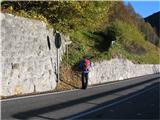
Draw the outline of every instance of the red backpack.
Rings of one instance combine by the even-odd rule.
[[[86,59],[85,58],[83,66],[83,70],[88,70],[90,66],[90,60]]]

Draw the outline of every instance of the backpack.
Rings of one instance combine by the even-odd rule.
[[[83,65],[83,70],[88,71],[90,67],[90,63],[91,65],[90,60],[86,59],[85,59]]]

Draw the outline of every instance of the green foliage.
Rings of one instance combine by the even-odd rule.
[[[1,3],[1,8],[2,12],[12,13],[16,15],[25,17],[32,18],[44,21],[48,26],[53,28],[59,31],[67,34],[71,37],[72,43],[69,47],[69,57],[67,62],[66,59],[66,55],[63,56],[63,61],[64,63],[68,62],[72,66],[78,63],[80,59],[84,56],[88,55],[92,56],[94,60],[98,61],[117,57],[129,59],[137,63],[159,63],[159,56],[160,50],[153,45],[144,40],[146,39],[154,44],[159,45],[159,41],[153,29],[149,24],[145,23],[140,16],[135,13],[131,5],[125,6],[122,1],[118,2],[108,1],[5,1]],[[115,42],[112,46],[111,41],[115,40]]]
[[[127,23],[132,24],[138,28],[145,36],[145,38],[148,42],[149,41],[154,44],[157,45],[158,40],[158,36],[155,31],[151,26],[150,24],[146,23],[142,17],[140,15],[136,14],[131,4],[125,5],[124,6],[123,2],[119,1],[120,2],[116,2],[115,7],[114,5],[112,9],[111,7],[110,17],[109,15],[109,21],[112,22],[118,20],[123,21]],[[159,21],[155,22],[158,23],[158,22]],[[158,20],[157,18],[156,20]],[[158,18],[158,15],[157,16]]]
[[[158,37],[156,33],[155,32],[155,31],[150,24],[143,21],[142,20],[140,25],[139,25],[141,29],[141,30],[144,34],[145,35],[145,39],[158,46],[157,43],[159,38]]]
[[[90,48],[91,41],[82,33],[84,32],[78,31],[77,32],[70,34],[71,38],[73,42],[69,47],[69,59],[68,63],[71,65],[74,65],[79,62],[79,60],[83,58],[83,56],[85,56],[90,53],[90,50],[91,46]],[[63,57],[66,58],[66,56]]]
[[[107,37],[107,39],[102,40],[102,37],[91,32],[83,32],[79,31],[75,33],[71,34],[72,41],[74,41],[74,42],[70,47],[70,49],[69,54],[70,52],[69,64],[74,65],[79,62],[80,59],[87,54],[89,54],[93,57],[94,61],[100,61],[105,59],[118,58],[116,57],[121,58],[128,59],[134,62],[135,63],[142,63],[149,64],[147,63],[154,64],[159,64],[159,57],[160,49],[145,40],[145,37],[143,33],[138,30],[136,26],[127,23],[122,21],[117,21],[110,23],[104,32],[104,33]],[[115,43],[107,50],[101,51],[96,47],[97,43],[102,42],[103,45],[107,47],[108,42],[104,40],[110,40],[108,39],[115,40]],[[85,50],[82,50],[84,46]],[[102,45],[99,46],[102,47]]]
[[[151,24],[151,25],[154,29],[158,36],[160,37],[160,30],[159,23],[160,11],[157,12],[143,19],[145,20],[145,21]]]
[[[110,50],[112,55],[112,57],[121,57],[129,59],[137,63],[148,63],[157,64],[160,62],[159,60],[159,56],[160,50],[153,45],[146,41],[145,40],[143,35],[134,25],[128,24],[124,22],[120,21],[115,21],[117,22],[113,22],[110,26],[109,25],[106,31],[115,31],[112,33],[114,33],[116,40],[115,45],[112,46]]]
[[[2,11],[6,11],[10,12],[14,14],[21,15],[23,16],[21,10],[25,11],[27,15],[24,16],[40,19],[38,18],[41,18],[37,16],[42,16],[48,20],[45,22],[49,23],[55,28],[59,31],[67,33],[79,30],[83,30],[94,31],[98,29],[102,29],[102,25],[104,28],[104,23],[106,23],[107,22],[109,9],[111,5],[115,2],[103,1],[105,2],[91,1],[11,1],[4,1],[6,2],[2,2]]]

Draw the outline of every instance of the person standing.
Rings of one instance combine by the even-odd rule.
[[[86,89],[88,85],[88,76],[91,66],[91,61],[86,57],[82,60],[81,60],[80,64],[80,68],[82,71],[82,89]]]

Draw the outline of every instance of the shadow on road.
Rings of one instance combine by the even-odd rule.
[[[129,89],[140,85],[154,81],[156,79],[151,79],[146,81],[145,81],[131,85],[123,87],[118,88],[113,90],[104,92],[97,94],[96,94],[89,96],[83,97],[79,99],[76,99],[61,103],[57,104],[55,104],[48,106],[40,108],[27,111],[23,112],[15,113],[17,114],[12,115],[13,118],[18,119],[23,119],[23,120],[27,119],[31,119],[33,117],[37,117],[50,120],[54,120],[54,118],[48,118],[50,117],[46,118],[48,117],[42,118],[44,117],[40,115],[50,112],[52,112],[62,109],[76,105],[83,103],[87,103],[88,101],[92,100],[106,96],[114,94],[114,93]],[[129,94],[125,96],[120,97],[116,99],[109,101],[106,103],[99,104],[95,107],[97,108],[104,105],[109,104],[113,102],[118,101],[121,99],[125,99],[124,98],[132,95],[136,93],[131,93],[133,94]],[[144,89],[148,89],[150,87],[155,86],[155,84],[153,84],[147,87],[142,90],[135,92],[137,93],[144,90]],[[73,116],[69,116],[65,118],[61,118],[59,119],[64,119],[72,117]],[[93,109],[95,109],[94,107]],[[86,112],[85,110],[84,112]],[[157,117],[156,115],[155,117]]]
[[[61,118],[62,119],[69,119],[86,113],[97,109],[120,101],[121,100],[128,98],[136,94],[140,93],[153,87],[156,88],[156,93],[154,89],[154,96],[156,96],[156,100],[153,96],[153,99],[152,96],[148,99],[152,99],[152,104],[156,105],[153,107],[152,105],[152,108],[150,107],[147,108],[148,109],[146,113],[145,109],[146,111],[146,108],[143,108],[145,106],[140,104],[143,103],[142,104],[146,102],[146,99],[141,99],[141,101],[137,101],[138,98],[135,98],[135,101],[139,104],[138,108],[141,108],[140,110],[136,108],[137,106],[132,105],[130,108],[128,108],[125,106],[118,104],[119,106],[114,105],[109,107],[107,107],[107,111],[104,111],[104,109],[99,112],[100,111],[94,112],[92,113],[87,115],[87,114],[81,117],[76,118],[76,120],[84,120],[89,119],[89,120],[93,119],[98,120],[96,119],[111,120],[123,120],[136,119],[143,120],[141,119],[156,120],[160,120],[160,112],[159,114],[160,108],[159,109],[160,102],[159,104],[160,99],[159,96],[160,82],[157,82],[150,85],[149,85],[142,89],[124,96],[122,94],[122,96],[112,100],[99,104],[96,105],[96,107],[92,107],[92,108],[87,110],[80,113],[79,113],[69,116]],[[136,116],[136,114],[133,116],[134,113],[139,111],[142,110],[140,111],[145,113],[143,114],[141,114]],[[130,100],[128,100],[124,101],[126,102],[121,102],[125,104]],[[90,102],[88,102],[89,104],[90,104]],[[93,103],[91,103],[91,104],[95,104]],[[134,104],[136,103],[131,103]],[[119,107],[120,105],[120,109]],[[143,109],[144,111],[142,111]]]

